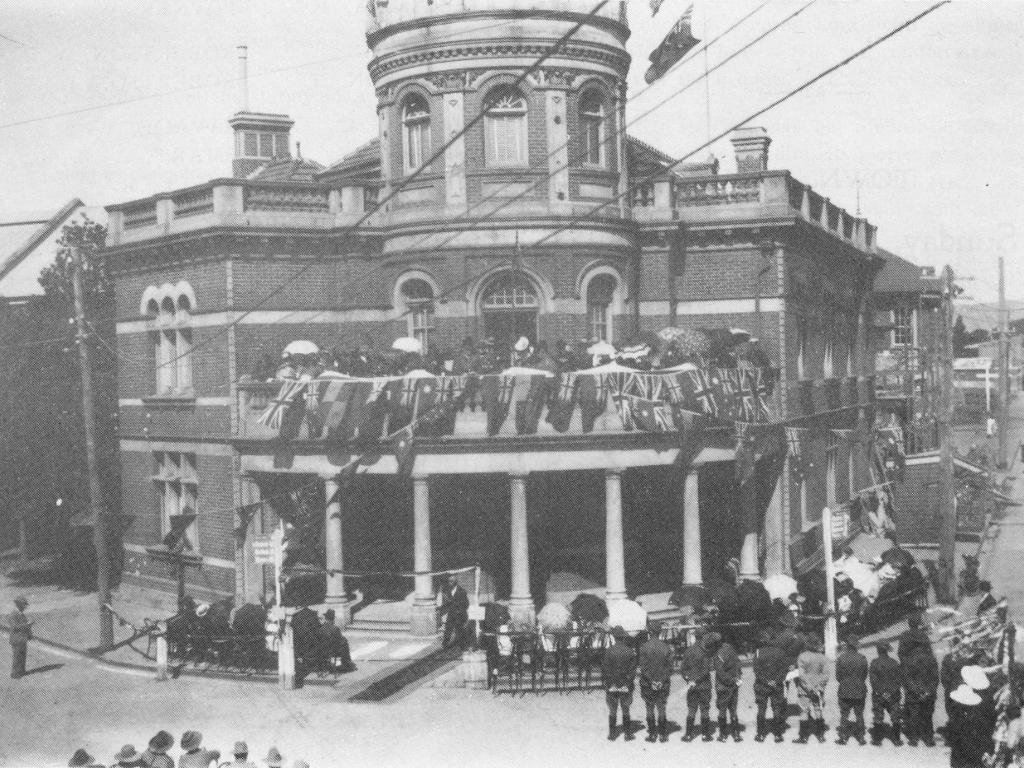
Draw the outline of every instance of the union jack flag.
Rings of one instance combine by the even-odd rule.
[[[770,383],[765,373],[763,368],[757,368],[754,379],[754,394],[759,414],[763,420],[771,420],[771,408],[769,400],[771,389]]]
[[[753,373],[752,369],[738,369],[736,372],[738,380],[738,398],[740,419],[744,421],[760,421],[759,417]]]
[[[813,465],[806,462],[805,452],[803,450],[803,442],[800,428],[785,427],[785,429],[790,466],[790,470],[794,480],[799,483],[802,483],[809,469]]]
[[[699,371],[688,371],[687,374],[691,390],[691,395],[693,399],[699,403],[702,412],[711,416],[717,416],[719,411],[714,392],[709,376],[706,371],[697,370]]]
[[[273,399],[266,409],[257,419],[257,423],[268,426],[272,429],[279,430],[282,424],[285,412],[306,388],[309,381],[291,380],[286,380],[282,385],[276,398]]]

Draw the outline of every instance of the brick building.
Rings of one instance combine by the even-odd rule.
[[[253,561],[250,540],[275,525],[276,513],[310,487],[323,521],[319,543],[327,569],[417,571],[482,563],[486,590],[526,615],[554,581],[606,591],[607,598],[669,591],[681,583],[700,583],[735,557],[745,578],[789,570],[787,541],[814,523],[823,507],[870,483],[862,443],[838,440],[832,430],[864,429],[873,395],[867,295],[878,267],[875,228],[768,163],[769,136],[759,127],[734,134],[737,173],[719,174],[717,162],[682,164],[624,133],[628,35],[623,3],[612,3],[588,21],[561,52],[512,89],[517,77],[590,10],[572,2],[466,0],[457,12],[447,3],[392,0],[369,18],[370,76],[378,98],[379,136],[330,166],[291,157],[288,117],[245,110],[232,117],[236,154],[232,176],[110,207],[109,255],[117,286],[124,513],[128,514],[126,582],[152,594],[173,592],[172,574],[145,551],[169,532],[175,511],[197,513],[186,532],[203,564],[186,575],[192,592],[252,599],[263,593],[266,575]],[[675,461],[695,438],[630,430],[615,419],[613,406],[589,428],[552,429],[543,419],[530,434],[488,431],[484,414],[464,409],[448,435],[418,440],[411,480],[403,477],[387,444],[343,486],[338,475],[357,448],[315,436],[305,425],[287,444],[257,419],[281,385],[243,380],[261,360],[297,338],[341,349],[413,335],[434,349],[457,349],[464,338],[603,339],[619,343],[667,327],[748,328],[757,338],[783,381],[775,390],[774,413],[804,431],[807,456],[819,458],[801,483],[783,471],[772,486],[745,498],[734,479],[735,436],[729,423],[708,431],[682,472]],[[415,631],[430,631],[434,619],[431,579],[417,578],[410,618]],[[343,578],[327,576],[327,602],[347,605]]]

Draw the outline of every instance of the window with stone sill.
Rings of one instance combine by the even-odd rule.
[[[496,98],[488,97],[491,106],[487,109],[485,120],[485,139],[487,164],[499,166],[526,165],[528,161],[527,112],[526,100],[518,91],[511,90],[503,93]]]
[[[154,457],[155,473],[152,479],[159,501],[159,512],[161,540],[172,532],[174,520],[178,515],[198,515],[198,481],[196,455],[189,453],[167,452],[155,452]],[[198,517],[183,529],[186,550],[199,553]]]
[[[602,167],[607,165],[605,118],[605,108],[601,96],[595,92],[587,92],[580,100],[579,112],[580,140],[582,155],[582,163]]]
[[[427,281],[419,278],[411,278],[402,282],[401,291],[405,305],[405,310],[407,314],[408,334],[420,341],[424,354],[429,350],[434,324],[434,298],[433,289]]]
[[[430,136],[431,118],[429,106],[424,98],[418,94],[413,94],[406,99],[402,111],[403,135],[403,154],[404,168],[407,173],[414,172],[420,168],[430,156]]]
[[[587,303],[590,338],[602,341],[612,341],[611,308],[617,284],[615,277],[607,274],[602,274],[594,277],[587,285]]]
[[[154,299],[148,302],[146,309],[151,325],[150,338],[154,351],[155,383],[155,395],[159,397],[192,396],[193,392],[191,306],[189,298],[183,294],[177,297],[165,296],[159,303]]]

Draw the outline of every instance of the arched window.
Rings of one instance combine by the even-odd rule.
[[[606,140],[605,127],[605,111],[603,101],[598,93],[592,91],[583,95],[580,101],[579,111],[580,136],[582,151],[582,161],[586,164],[601,166],[606,166],[605,144]]]
[[[405,101],[402,112],[404,168],[406,172],[413,172],[419,169],[430,156],[430,109],[425,99],[418,94],[412,94]]]
[[[527,148],[527,111],[526,100],[517,90],[507,90],[500,93],[497,98],[489,97],[490,105],[486,112],[485,125],[486,156],[488,165],[525,165],[528,159]]]
[[[166,285],[159,289],[152,287],[146,289],[142,308],[150,322],[150,337],[154,351],[155,383],[157,396],[189,395],[193,392],[192,375],[192,345],[191,315],[194,300],[191,288],[182,282],[175,286]]]
[[[494,280],[488,287],[484,294],[482,307],[486,310],[519,309],[534,309],[539,307],[539,301],[535,287],[528,279],[521,275],[506,274]]]
[[[614,276],[607,274],[600,274],[591,279],[587,287],[587,303],[590,337],[602,341],[612,341],[612,329],[610,308],[614,298],[617,282]]]
[[[411,278],[402,283],[401,291],[406,307],[408,322],[408,334],[421,342],[424,352],[428,351],[434,324],[434,294],[431,285],[425,280],[418,278]]]
[[[532,343],[537,341],[540,302],[536,285],[520,272],[506,272],[497,276],[485,287],[481,299],[481,310],[483,315],[485,335],[494,339],[497,349],[503,353],[511,349],[518,338],[526,336]]]

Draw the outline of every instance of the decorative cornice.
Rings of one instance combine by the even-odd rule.
[[[374,82],[391,73],[401,69],[427,64],[435,64],[439,62],[469,60],[483,58],[525,58],[536,59],[550,52],[551,44],[547,42],[530,42],[521,41],[505,43],[496,42],[474,45],[437,47],[409,52],[403,52],[387,55],[374,60],[369,67],[370,76]],[[624,51],[603,45],[579,43],[565,46],[557,58],[596,64],[613,68],[625,78],[632,58]]]

